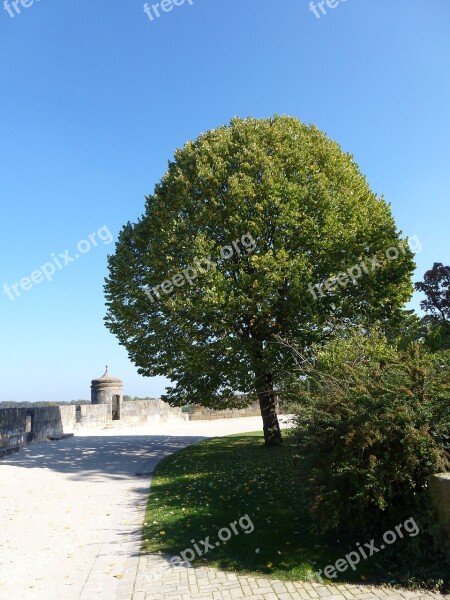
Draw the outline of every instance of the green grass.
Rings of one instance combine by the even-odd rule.
[[[302,579],[311,568],[313,561],[322,567],[329,563],[329,549],[310,536],[305,529],[307,518],[296,496],[295,467],[295,449],[287,435],[283,447],[265,448],[260,432],[213,439],[194,445],[167,458],[158,465],[153,479],[144,528],[144,552],[163,552],[172,556],[179,555],[182,550],[193,547],[191,540],[198,542],[209,535],[212,543],[218,541],[217,532],[248,513],[255,530],[247,534],[237,525],[239,535],[235,535],[226,543],[222,543],[192,563],[219,567],[224,569],[272,575],[285,579]]]
[[[226,570],[256,574],[288,580],[303,580],[311,573],[334,563],[356,547],[339,541],[311,535],[310,518],[298,493],[303,488],[299,476],[297,450],[290,434],[285,432],[283,447],[264,447],[262,433],[251,433],[213,439],[193,445],[168,457],[159,464],[154,474],[144,527],[143,553],[161,552],[170,556],[180,556],[181,552],[196,543],[203,549],[199,542],[209,536],[214,548],[191,562],[196,565],[214,566]],[[392,562],[386,550],[367,560],[361,560],[355,572],[349,569],[330,582],[391,582],[413,587],[419,584],[433,586],[434,582],[424,577],[417,578],[399,561]],[[216,545],[219,531],[245,515],[249,515],[255,531],[246,534],[237,524],[238,535],[233,534],[229,542]],[[396,542],[395,547],[400,554],[407,547],[408,539]]]

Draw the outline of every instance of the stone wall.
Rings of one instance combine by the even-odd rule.
[[[50,406],[46,407],[39,407],[31,409],[31,432],[29,441],[35,442],[44,441],[50,436],[54,436],[61,435],[65,433],[73,433],[75,422],[75,406]]]
[[[110,407],[106,404],[97,404],[95,405],[80,405],[76,407],[76,428],[97,429],[104,429],[109,419]]]
[[[182,411],[181,407],[171,407],[165,402],[159,399],[153,400],[145,400],[127,401],[122,404],[122,420],[128,424],[134,425],[150,423],[166,422],[172,420],[188,420],[188,418]]]
[[[73,433],[75,429],[76,419],[76,405],[62,405],[57,407],[60,413],[60,417],[63,433]]]
[[[124,402],[122,409],[122,421],[127,424],[134,425],[150,423],[166,422],[172,420],[209,420],[227,418],[234,418],[256,416],[260,416],[260,411],[259,404],[256,402],[245,408],[241,409],[233,409],[219,410],[206,408],[199,405],[193,405],[185,407],[170,407],[170,405],[159,399],[145,400],[128,401]]]
[[[189,420],[208,420],[228,418],[234,418],[256,416],[260,416],[261,414],[258,402],[256,402],[245,408],[241,409],[232,409],[218,410],[207,408],[197,405],[190,406],[183,409],[188,416]]]
[[[429,478],[429,491],[438,516],[440,526],[442,530],[444,540],[450,557],[450,473],[441,473],[433,475]]]
[[[0,409],[0,455],[4,454],[16,448],[34,442],[45,441],[48,436],[60,435],[66,433],[73,433],[75,426],[75,412],[76,406],[55,406],[41,407]]]
[[[56,436],[73,432],[83,429],[103,429],[111,426],[111,417],[109,404],[95,404],[93,405],[68,405],[41,407],[0,409],[0,456],[33,442],[39,442],[47,440],[48,436]],[[120,421],[114,422],[125,426],[142,425],[153,423],[164,423],[170,421],[179,421],[244,417],[261,415],[257,403],[243,409],[215,410],[195,405],[187,407],[172,407],[161,399],[147,400],[128,401],[123,403]]]
[[[0,456],[1,456],[13,450],[26,445],[27,437],[26,429],[27,427],[27,408],[8,408],[0,410]]]

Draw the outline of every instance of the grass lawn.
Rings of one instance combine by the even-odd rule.
[[[212,547],[202,556],[192,560],[192,564],[214,566],[222,569],[292,580],[303,580],[312,571],[323,569],[356,548],[345,547],[337,540],[325,540],[308,533],[309,518],[296,491],[301,489],[301,481],[297,480],[296,449],[288,432],[284,432],[285,443],[282,447],[267,448],[260,432],[212,439],[193,445],[170,456],[159,464],[153,478],[144,527],[143,552],[160,552],[172,556],[179,556],[183,550],[194,547],[194,542],[202,552],[205,547],[199,542],[209,536]],[[357,569],[340,573],[335,582],[387,581],[405,584],[409,580],[390,572],[389,564],[380,553],[374,557],[360,562]],[[218,531],[236,521],[234,532],[226,543],[219,540]],[[249,518],[241,528],[238,521],[246,514]],[[406,539],[397,544],[408,544]]]

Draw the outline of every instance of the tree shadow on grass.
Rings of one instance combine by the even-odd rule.
[[[196,566],[210,564],[224,569],[270,574],[296,571],[298,578],[310,569],[310,561],[319,560],[323,549],[308,531],[306,525],[308,518],[296,492],[295,475],[295,456],[288,444],[280,448],[268,448],[263,445],[261,436],[247,436],[216,438],[182,451],[164,461],[158,468],[153,481],[144,533],[144,551],[149,552],[159,551],[178,557],[186,548],[205,547],[200,541],[209,536],[209,543],[214,546],[193,561]]]
[[[153,480],[144,530],[143,553],[161,552],[168,556],[186,557],[196,566],[213,566],[225,570],[293,580],[304,580],[317,571],[326,580],[322,570],[358,548],[353,545],[312,533],[312,522],[301,493],[302,483],[297,466],[298,457],[295,445],[288,439],[281,448],[267,448],[262,445],[260,436],[238,436],[215,438],[188,448],[170,457],[158,466]],[[354,569],[348,567],[347,572],[339,572],[333,583],[356,583],[360,585],[387,583],[405,583],[415,576],[400,564],[393,569],[387,554],[381,553],[367,559],[361,558]],[[412,540],[405,538],[397,542],[395,550],[400,556]],[[209,545],[206,551],[201,541],[208,539]],[[437,580],[430,575],[430,586]]]

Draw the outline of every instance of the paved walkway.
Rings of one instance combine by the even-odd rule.
[[[243,597],[253,600],[286,600],[327,596],[328,600],[357,598],[361,600],[379,599],[446,598],[440,595],[401,593],[384,589],[355,586],[327,586],[286,583],[225,573],[210,569],[168,568],[168,562],[161,555],[139,556],[141,527],[143,522],[150,481],[150,475],[158,461],[176,450],[207,437],[260,429],[260,418],[179,423],[95,432],[59,442],[33,445],[11,458],[0,460],[0,600],[230,600]]]
[[[336,585],[325,585],[296,582],[285,582],[257,577],[241,576],[212,569],[169,568],[168,561],[154,555],[140,557],[138,564],[138,570],[131,596],[133,600],[232,600],[240,598],[248,600],[310,600],[315,599],[336,600],[411,600],[450,599],[449,595],[405,591],[383,587],[340,584]],[[130,586],[126,584],[123,588],[118,587],[117,600],[128,600],[130,596]]]

